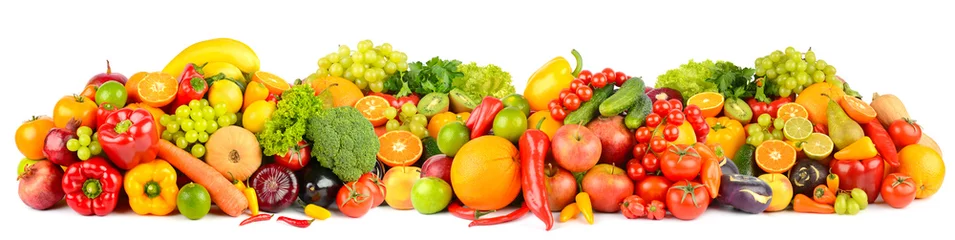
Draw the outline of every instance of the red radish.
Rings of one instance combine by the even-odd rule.
[[[63,199],[65,194],[62,185],[64,172],[62,168],[54,164],[50,161],[43,160],[31,165],[27,166],[23,174],[18,177],[19,182],[18,191],[19,196],[24,203],[34,209],[39,210],[44,210],[50,208]]]
[[[68,150],[66,146],[68,140],[79,137],[75,133],[81,122],[76,119],[71,119],[64,128],[52,128],[44,139],[43,153],[44,157],[56,165],[68,166],[79,161],[77,154]]]
[[[255,189],[260,210],[267,212],[278,213],[291,205],[297,197],[299,189],[296,175],[289,168],[273,163],[264,166],[252,174],[249,186]]]

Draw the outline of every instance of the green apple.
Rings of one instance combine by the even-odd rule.
[[[40,162],[37,160],[32,160],[27,158],[23,158],[19,163],[17,171],[17,176],[21,176],[27,167],[35,163]]]
[[[411,190],[411,201],[413,206],[419,213],[426,214],[433,214],[444,210],[450,202],[452,197],[452,190],[450,185],[440,178],[434,177],[425,177],[416,181]]]

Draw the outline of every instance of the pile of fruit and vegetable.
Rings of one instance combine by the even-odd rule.
[[[16,130],[16,146],[24,156],[18,168],[19,196],[26,205],[37,210],[51,209],[61,200],[78,214],[105,216],[126,203],[138,215],[180,215],[196,221],[215,209],[233,217],[248,215],[239,225],[275,219],[300,228],[332,216],[332,210],[357,219],[380,205],[427,214],[447,212],[476,226],[502,224],[532,214],[550,230],[556,222],[583,221],[593,225],[596,213],[621,213],[626,218],[695,220],[709,208],[726,208],[746,215],[789,210],[802,213],[856,215],[878,200],[894,208],[904,208],[916,199],[928,198],[939,190],[946,170],[939,147],[908,113],[901,99],[891,94],[873,94],[868,102],[810,49],[802,53],[790,47],[756,58],[752,68],[725,61],[690,61],[658,76],[652,87],[650,81],[608,68],[584,70],[579,52],[572,51],[576,64],[558,56],[533,72],[522,94],[516,93],[510,74],[499,66],[434,57],[424,62],[408,62],[408,56],[386,43],[376,46],[367,39],[352,48],[344,44],[318,60],[316,73],[291,82],[261,69],[256,53],[240,41],[223,38],[203,41],[187,47],[160,71],[142,71],[127,77],[110,69],[91,78],[82,89],[59,99],[50,115],[35,116]],[[278,216],[289,209],[301,210],[306,217]]]

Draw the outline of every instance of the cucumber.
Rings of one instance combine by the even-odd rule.
[[[630,109],[627,114],[625,118],[625,124],[627,128],[632,129],[636,129],[640,127],[644,124],[646,117],[652,110],[652,100],[645,94],[639,94],[641,95],[636,97],[636,102]]]
[[[619,89],[611,96],[604,101],[599,106],[599,111],[602,116],[607,117],[618,115],[630,108],[637,102],[639,95],[644,95],[645,82],[640,77],[633,77],[623,83]]]
[[[614,86],[615,85],[609,84],[607,86],[595,90],[590,100],[584,103],[576,110],[570,113],[565,117],[564,122],[565,125],[570,124],[575,124],[584,125],[588,123],[598,115],[598,111],[599,105],[613,94]]]
[[[733,161],[738,168],[740,174],[745,175],[754,176],[753,167],[753,160],[755,153],[756,147],[752,145],[748,144],[743,144],[737,152],[735,157]]]

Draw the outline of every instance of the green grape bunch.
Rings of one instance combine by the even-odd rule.
[[[214,132],[222,127],[233,125],[237,123],[239,118],[237,114],[228,112],[225,104],[221,103],[211,106],[207,99],[193,100],[188,103],[190,104],[178,107],[172,115],[166,114],[159,118],[160,124],[167,128],[161,133],[161,138],[171,142],[180,148],[190,152],[194,156],[198,158],[202,158],[206,151],[204,144]]]
[[[384,90],[384,80],[397,72],[406,72],[408,68],[407,55],[403,52],[394,50],[391,44],[385,43],[374,47],[372,40],[361,40],[357,45],[354,51],[346,45],[340,45],[337,51],[328,54],[317,61],[318,70],[305,79],[309,81],[322,77],[330,76],[341,77],[353,82],[362,90],[370,90],[374,92],[380,92]]]
[[[804,53],[801,53],[790,46],[783,51],[777,50],[768,55],[755,59],[756,73],[756,77],[764,77],[776,83],[778,87],[778,95],[784,97],[799,93],[805,88],[815,83],[827,82],[830,83],[837,83],[836,72],[836,68],[825,61],[821,59],[817,59],[815,54],[811,48]]]

